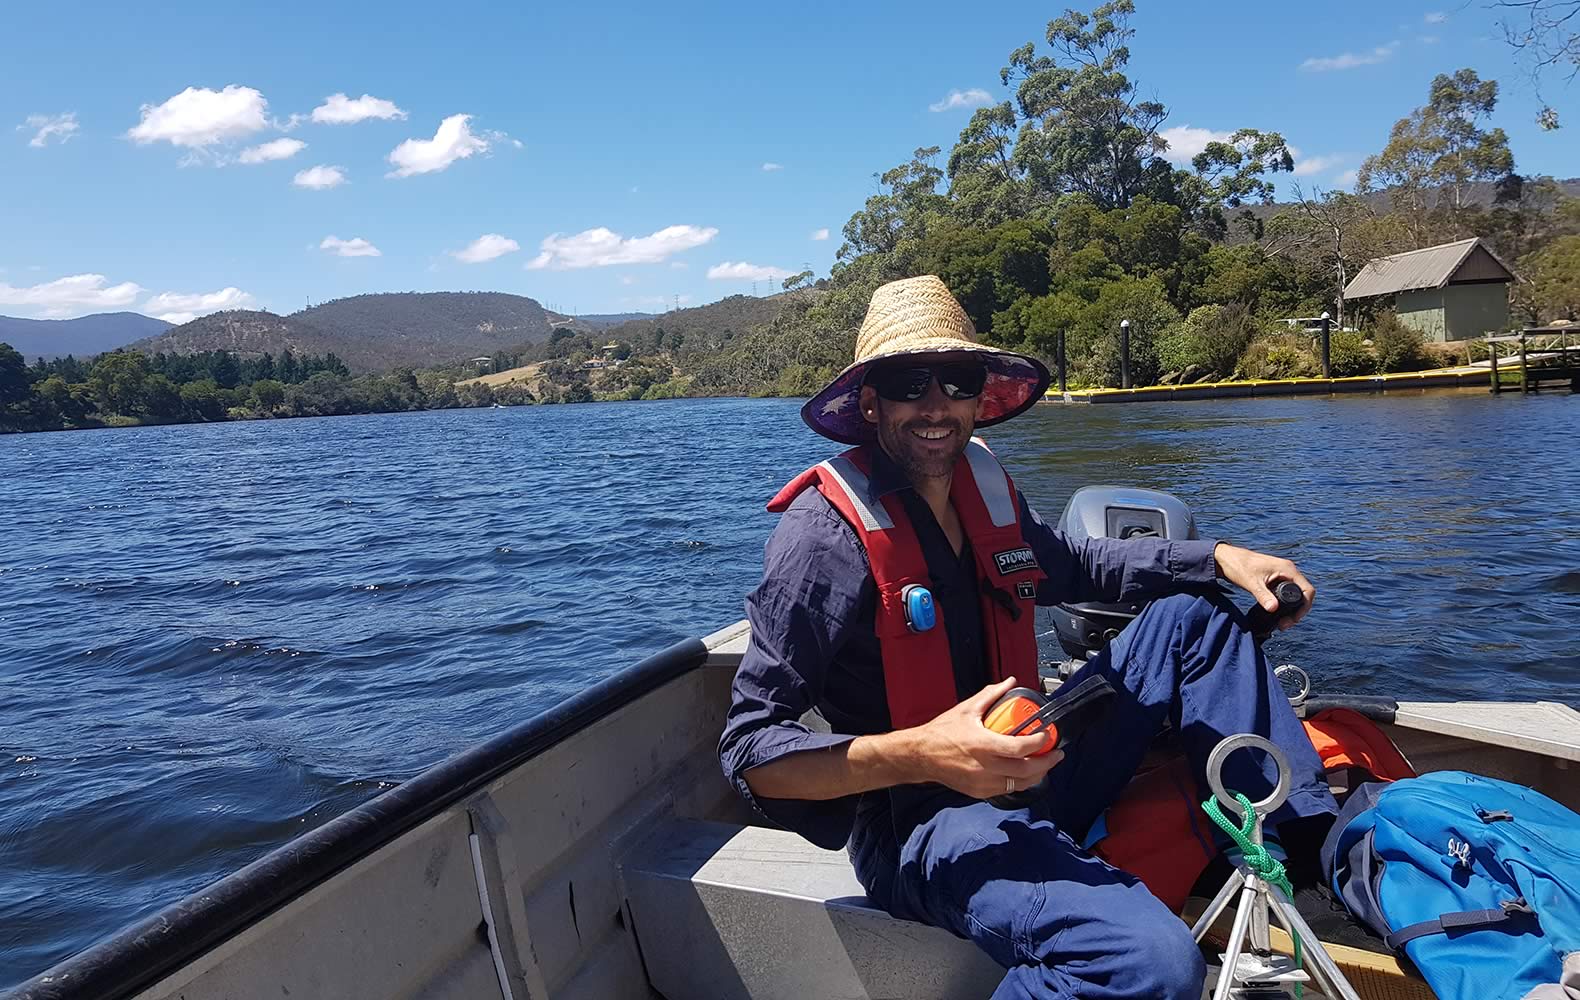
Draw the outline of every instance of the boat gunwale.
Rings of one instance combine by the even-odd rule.
[[[142,991],[517,767],[537,757],[599,719],[707,663],[710,650],[700,638],[686,638],[667,647],[489,739],[434,764],[412,778],[275,849],[239,869],[101,940],[0,994],[0,1000],[117,1000]]]

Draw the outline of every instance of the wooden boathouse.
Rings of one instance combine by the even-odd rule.
[[[1371,260],[1345,287],[1343,297],[1346,302],[1392,296],[1396,314],[1402,323],[1420,331],[1427,341],[1438,342],[1472,339],[1503,330],[1509,325],[1508,284],[1517,277],[1476,237]]]

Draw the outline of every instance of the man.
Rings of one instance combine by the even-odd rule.
[[[1240,615],[1211,585],[1219,577],[1250,591],[1270,612],[1278,607],[1270,588],[1282,579],[1300,584],[1308,610],[1315,591],[1291,562],[1219,542],[1148,539],[1071,541],[1040,520],[972,431],[1009,419],[1035,404],[1049,384],[1047,368],[1029,357],[978,344],[969,319],[939,279],[926,275],[877,288],[856,342],[856,361],[802,409],[803,419],[821,435],[858,447],[797,477],[769,506],[784,513],[765,549],[765,579],[747,600],[752,640],[738,672],[720,754],[726,774],[761,814],[827,848],[846,845],[868,897],[895,915],[939,926],[975,942],[1008,970],[996,998],[1199,998],[1204,966],[1185,925],[1133,877],[1085,853],[1078,845],[1133,774],[1154,735],[1167,723],[1178,733],[1201,787],[1206,756],[1223,736],[1252,731],[1278,742],[1294,766],[1289,802],[1271,817],[1275,832],[1308,833],[1334,811],[1315,755]],[[1033,604],[1151,598],[1149,607],[1078,674],[1102,673],[1117,691],[1109,718],[1064,751],[1045,752],[1045,737],[997,735],[981,723],[989,707],[1012,686],[1037,684]],[[1267,791],[1260,770],[1243,764],[1230,781],[1255,798]],[[1047,791],[1029,805],[1004,809],[986,800],[1040,785]],[[798,721],[815,706],[833,732],[811,732]],[[925,587],[941,620],[931,626],[914,588]]]

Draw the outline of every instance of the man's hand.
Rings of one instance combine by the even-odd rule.
[[[1303,575],[1292,561],[1268,555],[1226,543],[1221,541],[1213,548],[1218,576],[1249,592],[1261,607],[1271,613],[1279,612],[1279,604],[1271,589],[1279,582],[1289,580],[1298,585],[1305,599],[1301,607],[1288,617],[1280,620],[1278,626],[1280,630],[1289,629],[1309,612],[1315,597],[1315,588]]]
[[[984,799],[1027,788],[1039,782],[1046,773],[1063,759],[1063,752],[1056,750],[1042,756],[1031,756],[1047,745],[1048,737],[1042,732],[1014,737],[993,732],[983,724],[983,719],[995,701],[1015,686],[1015,680],[1010,678],[988,687],[921,726],[902,731],[910,751],[913,782],[936,782],[975,798]]]

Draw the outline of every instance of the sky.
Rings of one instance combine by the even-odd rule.
[[[1011,96],[997,74],[1012,49],[1043,36],[1057,5],[914,2],[774,5],[558,3],[281,3],[10,4],[0,11],[0,314],[49,319],[128,309],[178,322],[222,308],[261,308],[284,314],[337,297],[381,291],[487,290],[526,294],[563,313],[651,312],[777,289],[783,277],[807,269],[827,275],[845,222],[878,187],[874,175],[932,144],[947,152],[975,106]],[[1480,3],[1334,2],[1319,5],[1229,1],[1208,5],[1139,0],[1128,72],[1145,96],[1166,103],[1172,154],[1186,161],[1211,135],[1245,127],[1280,131],[1296,152],[1296,180],[1306,188],[1348,188],[1362,159],[1385,144],[1391,123],[1425,101],[1432,76],[1468,66],[1502,84],[1494,123],[1508,131],[1519,172],[1576,175],[1580,136],[1536,127],[1541,101],[1501,40],[1496,13]],[[1580,84],[1543,90],[1560,112],[1580,101]]]

